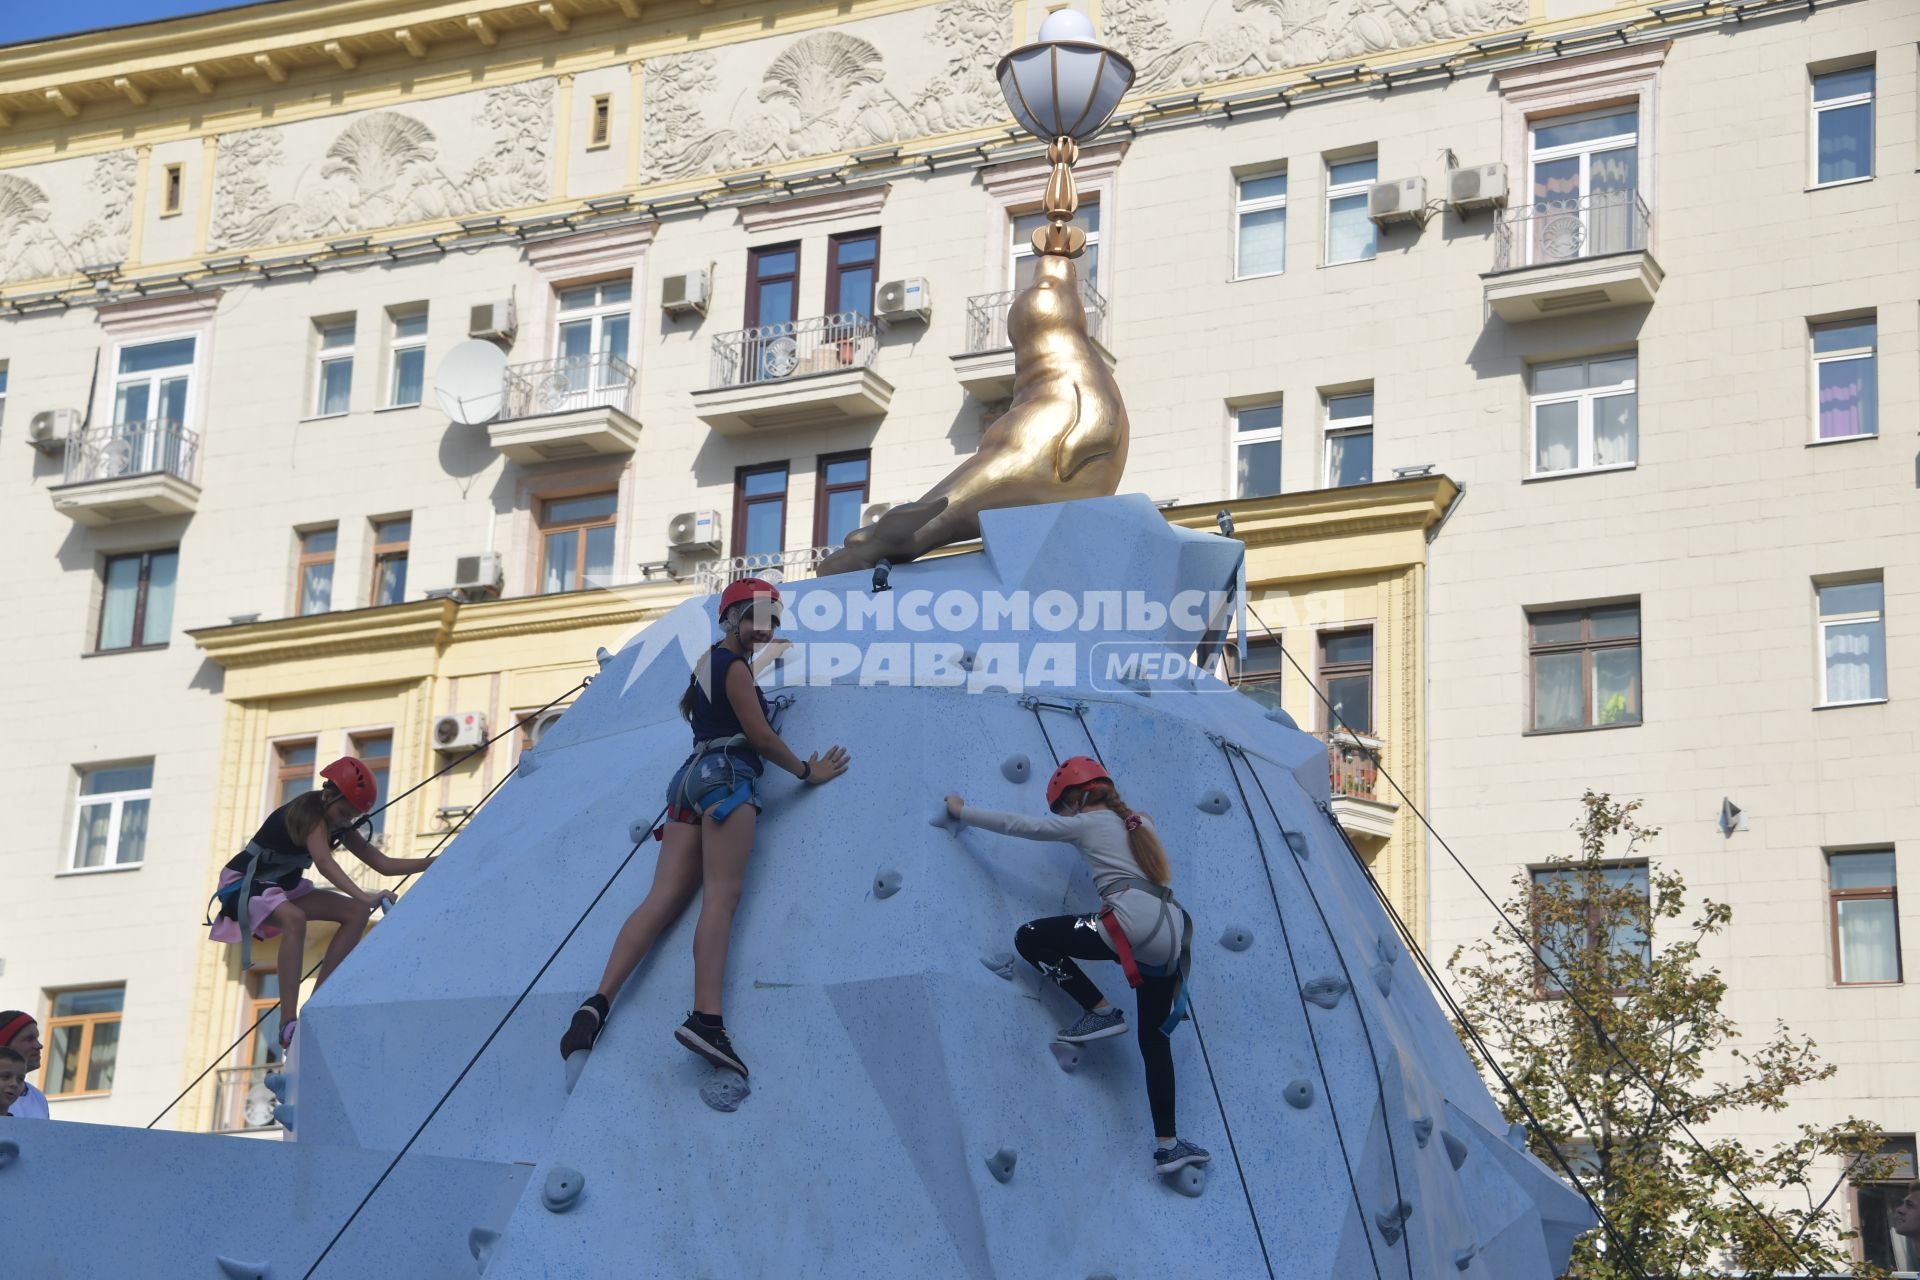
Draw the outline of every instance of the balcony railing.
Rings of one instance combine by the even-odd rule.
[[[1648,249],[1651,211],[1636,190],[1595,191],[1578,198],[1537,201],[1506,212],[1497,225],[1495,272],[1556,264],[1600,256]]]
[[[1345,733],[1335,732],[1327,736],[1332,795],[1377,800],[1378,771],[1376,760],[1380,747],[1372,743],[1371,751],[1355,738]]]
[[[197,435],[171,420],[158,419],[127,422],[85,430],[67,438],[64,481],[68,484],[102,482],[134,476],[164,473],[192,483],[197,453]]]
[[[504,372],[501,420],[510,420],[549,415],[591,408],[613,408],[629,415],[636,376],[634,369],[622,358],[608,351],[509,366]]]
[[[838,548],[832,547],[812,547],[785,552],[740,556],[703,562],[695,566],[693,575],[696,589],[707,594],[716,593],[728,584],[741,578],[777,576],[777,581],[791,581],[813,577],[820,562]]]
[[[213,1132],[220,1133],[256,1131],[278,1128],[272,1112],[276,1100],[265,1084],[265,1076],[271,1071],[284,1069],[283,1064],[257,1064],[248,1066],[219,1068],[217,1072]]]
[[[1012,344],[1007,326],[1009,310],[1019,291],[1009,291],[976,296],[969,299],[967,311],[967,346],[964,354],[969,355],[1009,348]],[[1080,291],[1087,318],[1089,335],[1098,341],[1103,339],[1106,300],[1088,281],[1080,280]]]
[[[720,334],[714,340],[712,355],[712,386],[718,388],[777,382],[807,375],[870,367],[877,353],[877,332],[873,319],[865,313],[850,311],[816,318]]]

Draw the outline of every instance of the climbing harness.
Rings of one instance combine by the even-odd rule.
[[[667,790],[666,819],[655,832],[656,840],[662,837],[667,822],[698,824],[704,815],[722,823],[742,804],[753,800],[754,785],[763,770],[747,758],[748,740],[744,734],[697,741],[689,755],[673,776]],[[712,758],[723,763],[709,774],[707,762]]]
[[[1171,928],[1172,910],[1180,909],[1182,935],[1179,952],[1172,963],[1159,966],[1139,964],[1135,959],[1133,946],[1122,927],[1113,906],[1105,906],[1098,917],[1105,926],[1110,947],[1115,953],[1130,986],[1138,989],[1146,978],[1179,977],[1179,986],[1170,1014],[1158,1030],[1169,1038],[1188,1014],[1192,924],[1190,915],[1174,898],[1170,888],[1140,877],[1127,877],[1115,883],[1116,890],[1136,889],[1156,897],[1162,905],[1153,927],[1139,945],[1144,948],[1150,945],[1163,928]]]

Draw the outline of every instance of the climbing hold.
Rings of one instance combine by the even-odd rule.
[[[1087,1280],[1117,1280],[1111,1273],[1097,1273],[1087,1277]]]
[[[1341,998],[1349,989],[1349,984],[1342,978],[1335,976],[1325,976],[1309,980],[1300,990],[1306,999],[1326,1009],[1332,1009],[1337,1006]]]
[[[295,1104],[289,1103],[278,1103],[272,1109],[273,1118],[285,1130],[292,1131],[297,1128],[297,1108]]]
[[[1063,1072],[1071,1074],[1078,1065],[1080,1055],[1079,1046],[1065,1042],[1055,1041],[1049,1046],[1058,1066]]]
[[[4,1168],[19,1157],[19,1150],[18,1143],[12,1139],[0,1139],[0,1168]]]
[[[1312,1104],[1315,1092],[1312,1083],[1304,1079],[1294,1079],[1284,1089],[1285,1100],[1296,1109],[1305,1109]]]
[[[1284,835],[1289,846],[1296,857],[1303,858],[1308,857],[1311,851],[1304,832],[1288,831]]]
[[[224,1256],[216,1255],[216,1262],[223,1274],[233,1280],[268,1280],[270,1263],[247,1263]]]
[[[1404,1199],[1399,1201],[1393,1206],[1376,1214],[1376,1221],[1382,1236],[1389,1245],[1396,1245],[1404,1232],[1404,1224],[1413,1211],[1410,1203]]]
[[[1202,811],[1216,815],[1226,814],[1231,808],[1231,803],[1226,795],[1218,790],[1209,790],[1198,800],[1197,805]]]
[[[1010,1180],[1013,1175],[1017,1159],[1017,1153],[1011,1148],[1001,1148],[992,1155],[986,1158],[985,1164],[990,1174],[999,1182],[1004,1184]]]
[[[1379,962],[1370,967],[1370,972],[1376,986],[1383,996],[1390,994],[1392,982],[1392,967],[1384,962]]]
[[[701,1098],[712,1109],[725,1113],[734,1112],[749,1094],[750,1089],[746,1081],[730,1072],[717,1074],[699,1089]]]
[[[1423,1148],[1428,1145],[1435,1125],[1431,1116],[1422,1116],[1414,1119],[1412,1125],[1418,1145]]]
[[[1376,953],[1380,960],[1390,964],[1396,963],[1399,957],[1398,952],[1386,937],[1377,937],[1376,942]]]
[[[597,664],[600,668],[604,669],[614,656],[606,647],[602,646],[597,648],[595,657]]]
[[[1012,981],[1015,971],[1015,956],[1009,952],[997,952],[980,958],[984,967],[1001,979]]]
[[[1507,1140],[1512,1147],[1523,1152],[1527,1150],[1527,1126],[1521,1122],[1514,1122],[1508,1127]]]
[[[943,800],[929,819],[929,825],[947,830],[957,835],[962,830],[963,826],[959,819],[949,813]]]
[[[556,1214],[567,1212],[578,1200],[584,1188],[584,1175],[578,1171],[565,1166],[554,1166],[547,1175],[542,1192],[542,1201],[545,1208]]]
[[[901,873],[892,869],[881,869],[874,877],[872,892],[876,898],[883,899],[890,897],[899,891],[902,880]]]
[[[540,753],[536,750],[530,748],[521,752],[518,763],[518,771],[522,776],[529,775],[538,770],[540,763]]]
[[[1230,951],[1239,952],[1245,951],[1252,945],[1253,939],[1250,930],[1239,926],[1228,926],[1219,939],[1220,945]]]
[[[1477,1251],[1475,1246],[1470,1245],[1454,1251],[1453,1258],[1454,1264],[1458,1270],[1464,1271],[1468,1269]]]
[[[564,1062],[566,1090],[569,1096],[573,1091],[588,1062],[592,1050],[583,1048],[575,1050],[567,1055]]]
[[[643,820],[636,820],[629,825],[628,832],[629,839],[636,845],[646,841],[654,829]]]
[[[1189,1165],[1163,1177],[1167,1183],[1181,1194],[1195,1199],[1204,1193],[1207,1180],[1205,1172],[1201,1166]]]
[[[263,1077],[263,1085],[275,1099],[283,1102],[287,1100],[287,1075],[282,1072],[268,1072]]]
[[[962,650],[957,662],[963,670],[972,671],[975,663],[975,653],[971,650]]]
[[[1026,782],[1031,774],[1031,762],[1026,754],[1016,754],[1004,761],[1001,767],[1002,773],[1008,780],[1017,784]]]
[[[1469,1148],[1463,1140],[1448,1130],[1442,1129],[1441,1134],[1442,1143],[1452,1167],[1457,1170],[1462,1167],[1469,1153]]]
[[[1266,713],[1265,718],[1290,730],[1298,731],[1298,724],[1291,715],[1282,708],[1273,708]]]
[[[1153,692],[1151,684],[1147,681],[1136,677],[1123,677],[1118,682],[1122,687],[1143,697],[1151,697]]]
[[[494,1246],[501,1236],[499,1232],[485,1227],[475,1226],[469,1231],[468,1246],[472,1255],[480,1264],[480,1270],[484,1271],[489,1260]]]

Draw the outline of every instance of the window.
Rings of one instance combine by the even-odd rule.
[[[298,532],[297,588],[296,611],[298,617],[330,611],[338,528],[332,525],[322,528]]]
[[[1241,407],[1232,412],[1235,461],[1235,498],[1250,498],[1276,495],[1281,492],[1282,462],[1282,403]]]
[[[1840,705],[1886,700],[1886,660],[1883,580],[1876,578],[1816,586],[1822,665],[1822,705]]]
[[[843,545],[848,534],[859,527],[861,515],[869,496],[870,455],[865,451],[856,453],[820,456],[817,467],[814,544],[821,547]]]
[[[1629,354],[1604,356],[1572,362],[1535,366],[1532,372],[1532,474],[1536,476],[1631,465],[1637,461],[1637,356]]]
[[[317,743],[311,739],[275,743],[274,807],[277,808],[316,788],[317,766]]]
[[[1902,1274],[1920,1270],[1920,1243],[1893,1230],[1892,1213],[1904,1201],[1920,1204],[1920,1189],[1915,1189],[1916,1165],[1916,1141],[1914,1133],[1886,1135],[1878,1153],[1885,1163],[1878,1169],[1879,1179],[1854,1184],[1855,1220],[1865,1261]]]
[[[183,163],[167,164],[164,168],[161,217],[178,215],[182,211],[183,197]]]
[[[1240,657],[1237,648],[1229,647],[1226,652],[1226,661],[1231,684],[1243,694],[1266,707],[1280,709],[1283,659],[1280,642],[1271,636],[1245,637],[1246,649],[1245,658]]]
[[[1368,215],[1368,191],[1377,178],[1377,157],[1369,157],[1327,163],[1327,231],[1326,264],[1331,265],[1372,260],[1377,251],[1377,228]]]
[[[879,231],[867,231],[833,236],[830,240],[830,313],[854,312],[871,317],[877,280]]]
[[[104,564],[102,603],[95,642],[96,652],[159,646],[168,643],[174,602],[178,555],[175,549],[160,550],[107,557]]]
[[[1323,707],[1324,727],[1330,731],[1348,731],[1363,735],[1372,735],[1373,633],[1371,626],[1321,632],[1319,639],[1319,681],[1325,700]]]
[[[112,1090],[125,988],[114,986],[52,993],[47,1035],[42,1090],[49,1098],[106,1094]]]
[[[1373,392],[1369,390],[1361,393],[1327,396],[1326,401],[1325,450],[1327,487],[1371,483],[1373,467]]]
[[[610,142],[611,116],[611,95],[602,94],[592,97],[588,149],[607,147]]]
[[[1828,853],[1830,919],[1833,947],[1834,980],[1840,984],[1881,984],[1902,982],[1897,911],[1894,849]]]
[[[1032,243],[1033,232],[1048,225],[1044,211],[1012,215],[1011,271],[1014,291],[1024,290],[1033,282],[1037,266],[1037,256]],[[1097,198],[1082,197],[1074,221],[1085,232],[1087,239],[1084,255],[1078,260],[1077,269],[1085,284],[1098,290],[1100,286],[1100,206]]]
[[[255,1028],[243,1047],[244,1065],[267,1065],[282,1062],[285,1054],[279,1043],[280,1009],[280,987],[277,973],[262,971],[248,975],[249,997],[243,1026]],[[250,1106],[249,1122],[243,1127],[264,1127],[271,1122],[271,1103],[273,1099],[269,1096],[264,1118],[254,1122]]]
[[[556,350],[574,391],[625,383],[630,344],[632,282],[629,276],[567,287],[558,291]]]
[[[1532,216],[1527,220],[1526,265],[1554,262],[1645,247],[1638,221],[1638,107],[1616,107],[1535,121],[1530,126],[1529,158]]]
[[[542,568],[541,593],[551,593],[581,590],[612,577],[617,499],[615,492],[548,499],[541,504]]]
[[[332,320],[315,322],[317,353],[315,416],[333,416],[349,412],[355,335],[355,321],[351,316]]]
[[[736,487],[734,556],[778,555],[784,551],[788,473],[787,463],[781,462],[761,466],[740,468],[736,474]]]
[[[374,607],[401,603],[405,597],[410,536],[410,516],[373,522],[372,594],[370,602]]]
[[[139,865],[144,861],[153,775],[152,761],[80,770],[76,828],[69,870],[88,870]]]
[[[1548,732],[1641,723],[1639,604],[1635,602],[1531,613],[1528,620],[1531,682],[1532,731]]]
[[[376,784],[375,810],[368,822],[367,838],[377,843],[384,838],[386,814],[382,811],[389,793],[389,779],[392,748],[392,736],[389,732],[370,734],[356,734],[349,739],[349,751],[364,763],[372,774]]]
[[[1877,318],[1867,317],[1810,325],[1814,367],[1815,439],[1819,441],[1876,436],[1877,432]]]
[[[190,388],[195,358],[195,338],[187,337],[120,348],[116,365],[114,422],[119,425],[153,422],[176,428],[187,424]]]
[[[1873,104],[1876,72],[1872,64],[1812,75],[1812,123],[1814,185],[1819,186],[1871,178],[1874,174],[1873,153]]]
[[[414,406],[421,404],[423,395],[428,311],[422,306],[403,310],[395,309],[388,311],[389,331],[389,381],[387,403],[389,407]]]
[[[789,324],[797,318],[799,247],[797,242],[749,249],[748,282],[745,327],[749,329],[773,325]]]
[[[1622,862],[1574,866],[1564,865],[1531,869],[1535,914],[1532,931],[1539,954],[1536,977],[1541,993],[1559,993],[1566,988],[1558,977],[1568,975],[1573,963],[1643,965],[1650,960],[1649,903],[1649,865],[1644,862]],[[1583,909],[1584,920],[1549,920],[1542,906],[1548,901],[1569,899]]]
[[[1285,260],[1287,174],[1280,172],[1240,178],[1237,182],[1235,279],[1241,279],[1283,273]]]
[[[6,398],[8,379],[8,366],[6,362],[0,360],[0,427],[4,426]]]

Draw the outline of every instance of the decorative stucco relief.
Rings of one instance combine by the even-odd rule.
[[[71,274],[86,266],[122,263],[128,254],[137,161],[133,150],[120,150],[86,160],[62,161],[0,173],[0,285]]]
[[[1103,34],[1136,64],[1135,95],[1187,88],[1309,64],[1363,58],[1393,49],[1470,36],[1524,23],[1528,13],[1527,0],[1107,0],[1103,6]]]
[[[993,77],[993,66],[1008,44],[1010,23],[1005,0],[950,0],[939,6],[852,23],[783,40],[754,41],[713,50],[655,57],[645,63],[641,182],[666,181],[872,147],[989,124],[1008,116]]]
[[[343,126],[339,118],[230,133],[220,138],[210,243],[213,249],[232,249],[340,235],[538,203],[551,197],[550,149],[553,129],[555,81],[547,79],[424,103],[405,112],[383,110],[360,115]]]

